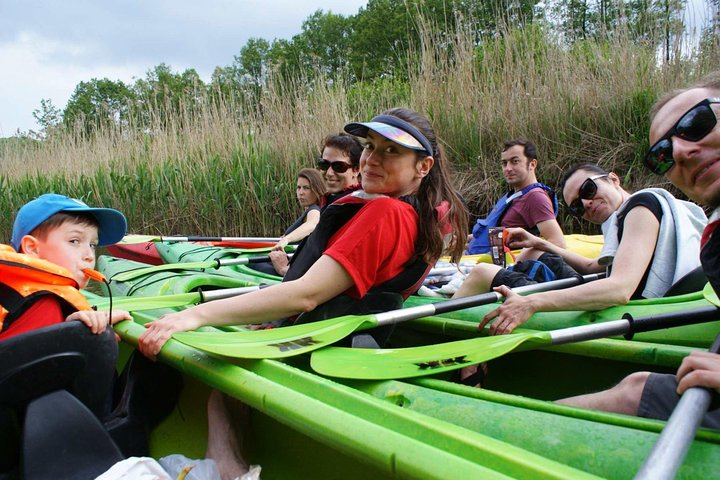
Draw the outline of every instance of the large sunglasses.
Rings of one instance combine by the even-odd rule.
[[[332,167],[333,171],[337,173],[342,173],[346,172],[349,168],[353,168],[351,164],[341,161],[331,161],[321,158],[318,161],[318,168],[323,171],[327,171],[328,169]]]
[[[645,164],[653,173],[662,175],[669,171],[674,165],[672,138],[674,136],[690,142],[695,142],[699,141],[712,131],[717,124],[717,118],[710,105],[720,103],[720,98],[707,98],[694,106],[684,114],[680,118],[670,130],[650,148],[644,159]]]
[[[582,200],[589,200],[594,198],[597,192],[598,187],[595,181],[597,179],[610,176],[608,174],[600,174],[588,178],[583,182],[578,191],[578,197],[568,205],[568,210],[571,215],[578,218],[583,217],[585,210]]]

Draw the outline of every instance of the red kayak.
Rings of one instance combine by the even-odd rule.
[[[123,242],[106,247],[109,253],[116,257],[145,263],[153,265],[160,265],[164,263],[156,248],[156,242],[149,241],[147,242]],[[199,242],[188,242],[190,243],[222,247],[247,249],[266,248],[274,246],[276,242],[262,241],[251,241],[221,241]],[[127,238],[132,236],[125,236]]]

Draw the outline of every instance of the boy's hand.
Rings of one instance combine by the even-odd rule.
[[[90,329],[93,334],[99,334],[105,331],[106,327],[124,320],[132,320],[132,318],[127,311],[119,310],[114,310],[112,313],[112,317],[110,320],[106,311],[84,310],[82,311],[78,311],[73,313],[66,318],[66,321],[78,320],[84,323]]]

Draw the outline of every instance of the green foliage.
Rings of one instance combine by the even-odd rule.
[[[126,122],[130,103],[134,100],[134,95],[130,88],[120,81],[113,81],[105,79],[93,79],[87,82],[80,82],[71,96],[62,114],[65,125],[70,127],[83,129],[87,133],[111,124],[122,124]]]
[[[79,85],[72,103],[94,121],[72,124],[41,141],[20,137],[0,142],[4,176],[0,178],[1,204],[10,213],[35,195],[51,191],[84,197],[89,203],[118,207],[129,216],[131,230],[139,233],[277,236],[299,212],[292,192],[297,170],[314,165],[320,140],[329,132],[339,132],[347,121],[366,120],[389,107],[406,106],[428,114],[457,173],[457,186],[475,214],[486,213],[504,188],[498,158],[502,141],[521,135],[535,140],[539,148],[539,178],[553,185],[567,166],[591,160],[620,173],[627,188],[668,183],[645,172],[640,163],[647,145],[648,109],[661,92],[683,85],[718,66],[720,50],[716,37],[708,36],[695,56],[672,57],[660,67],[657,48],[670,38],[670,50],[677,51],[675,36],[665,37],[666,30],[616,28],[620,18],[640,18],[614,10],[616,3],[607,2],[603,14],[593,2],[585,33],[570,41],[533,1],[491,2],[425,0],[374,0],[352,18],[319,11],[307,19],[300,34],[291,40],[249,41],[230,66],[216,68],[210,85],[204,85],[193,69],[178,73],[162,63],[129,88],[132,108],[108,116],[114,99],[128,93],[116,82],[95,80]],[[52,123],[52,104],[42,104],[38,114]],[[9,236],[11,214],[0,222],[1,235]],[[560,218],[565,228],[585,228],[564,215]],[[624,3],[641,15],[640,1]]]

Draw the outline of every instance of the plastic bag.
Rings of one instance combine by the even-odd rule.
[[[156,460],[148,457],[131,457],[117,463],[104,473],[96,478],[96,480],[173,480]]]
[[[173,454],[159,459],[159,462],[172,479],[176,479],[183,469],[189,465],[194,465],[185,477],[185,480],[220,480],[220,476],[218,468],[214,460],[210,459],[205,459],[199,460],[195,459],[191,459],[180,454]]]

